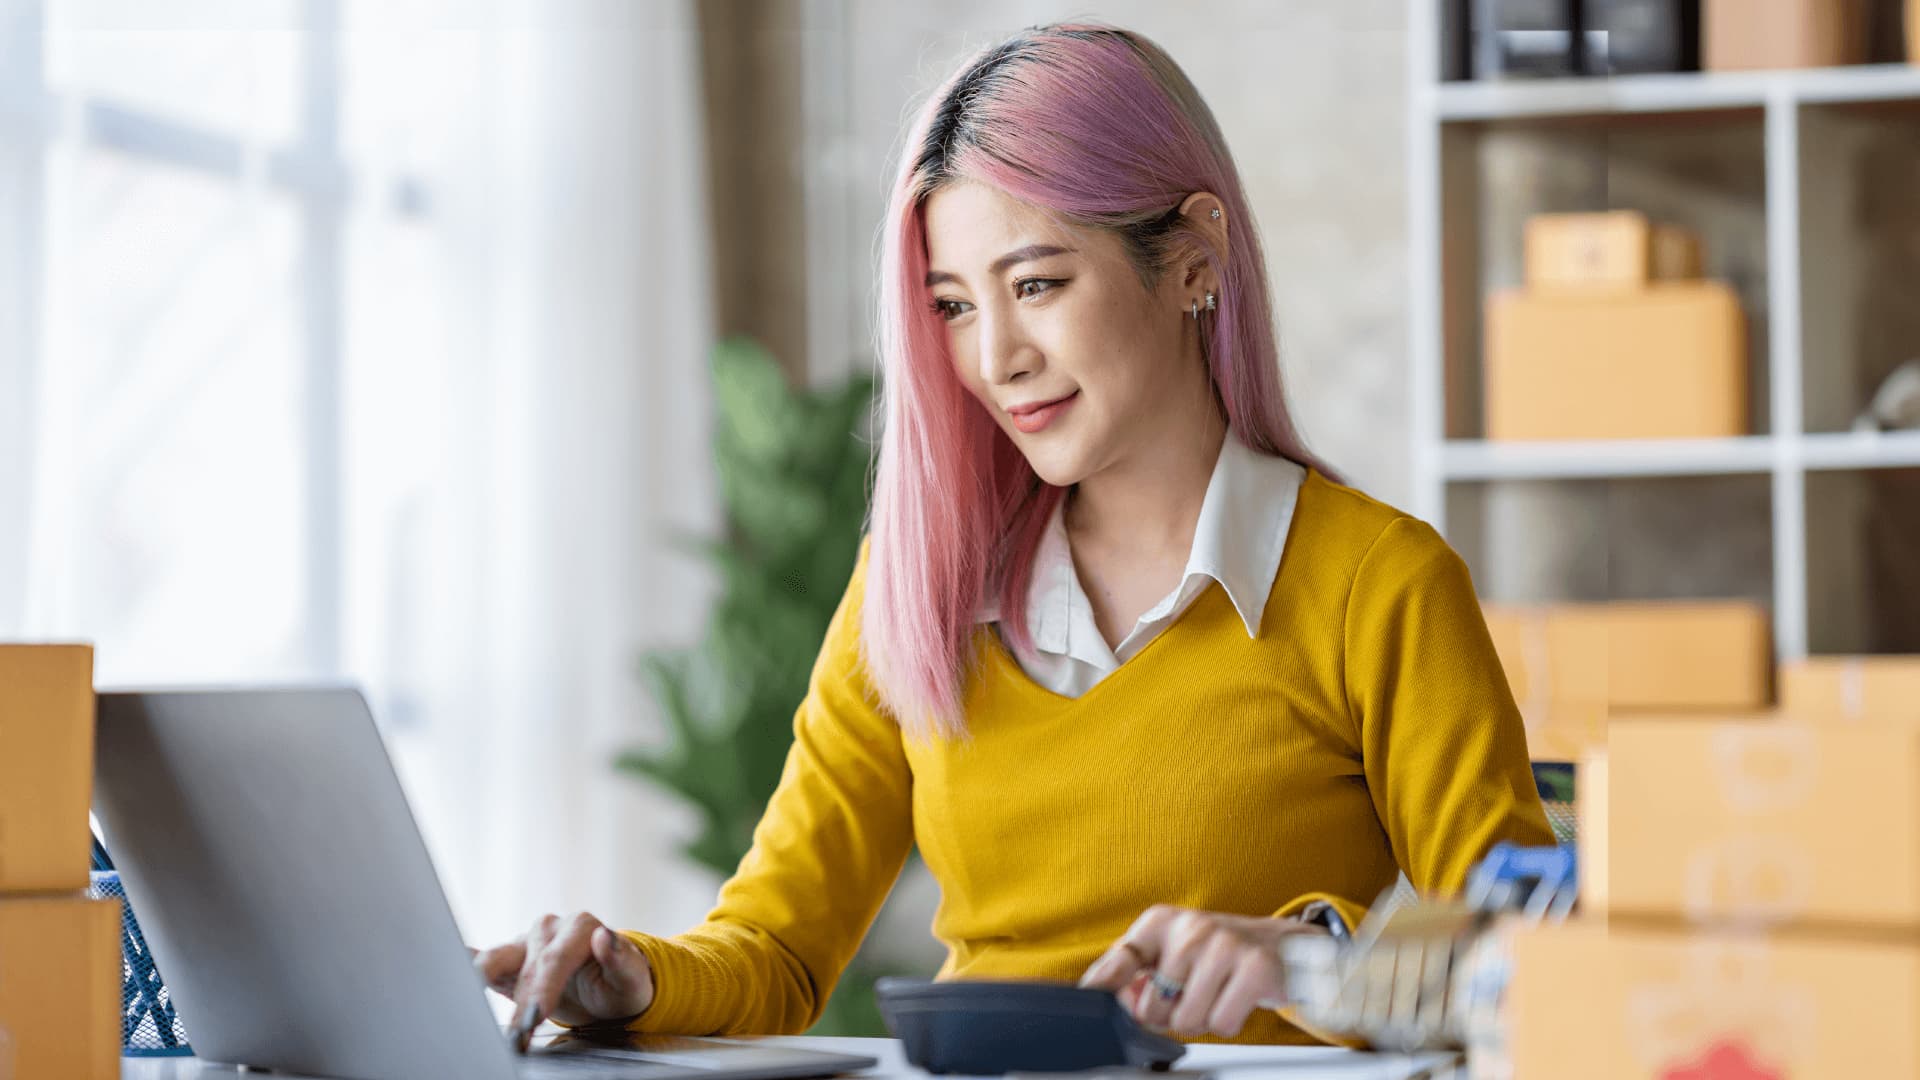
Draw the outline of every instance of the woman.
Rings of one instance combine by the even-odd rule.
[[[1027,31],[969,61],[932,99],[914,124],[887,216],[881,271],[885,413],[868,539],[795,718],[795,744],[752,846],[704,924],[672,939],[607,928],[590,915],[541,919],[525,938],[477,957],[490,986],[517,999],[521,1023],[619,1021],[640,1032],[799,1032],[812,1024],[916,842],[943,893],[932,931],[950,948],[943,977],[1042,977],[1116,989],[1142,1021],[1188,1036],[1251,1042],[1310,1041],[1285,1019],[1278,942],[1289,933],[1344,934],[1403,869],[1423,893],[1451,893],[1492,843],[1551,844],[1520,724],[1463,564],[1430,527],[1341,485],[1301,444],[1280,390],[1263,259],[1236,169],[1209,110],[1167,54],[1135,33],[1069,24]]]

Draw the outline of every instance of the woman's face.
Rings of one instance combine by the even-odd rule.
[[[1211,392],[1187,309],[1201,288],[1181,273],[1165,273],[1152,291],[1143,285],[1118,236],[1106,231],[1068,226],[984,183],[959,180],[929,196],[924,208],[928,253],[928,299],[945,323],[951,356],[960,378],[1048,484],[1073,485],[1124,460],[1129,452],[1194,423],[1193,408],[1211,406]]]

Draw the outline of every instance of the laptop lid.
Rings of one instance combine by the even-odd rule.
[[[518,1070],[491,1011],[368,707],[354,688],[101,693],[98,718],[95,811],[147,939],[197,1055],[217,1061],[372,1080],[402,1080],[433,1075],[509,1080]]]

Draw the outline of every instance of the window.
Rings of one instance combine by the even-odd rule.
[[[0,283],[39,299],[37,332],[0,371],[30,432],[12,434],[31,478],[0,509],[32,524],[22,547],[25,586],[1,631],[94,639],[101,682],[251,681],[340,676],[347,539],[344,362],[349,261],[369,266],[369,277],[391,285],[387,259],[405,246],[405,221],[427,205],[424,184],[390,168],[375,184],[343,158],[340,10],[331,0],[201,0],[156,11],[133,0],[15,0],[20,13],[0,55],[26,57],[1,84],[1,164],[25,196],[13,211],[35,243],[0,271]]]

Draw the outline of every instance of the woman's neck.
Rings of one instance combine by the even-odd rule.
[[[1208,485],[1227,436],[1227,424],[1209,394],[1206,407],[1197,418],[1169,425],[1120,462],[1078,483],[1068,499],[1066,524],[1071,538],[1101,546],[1121,546],[1154,550],[1184,558],[1191,546]]]

